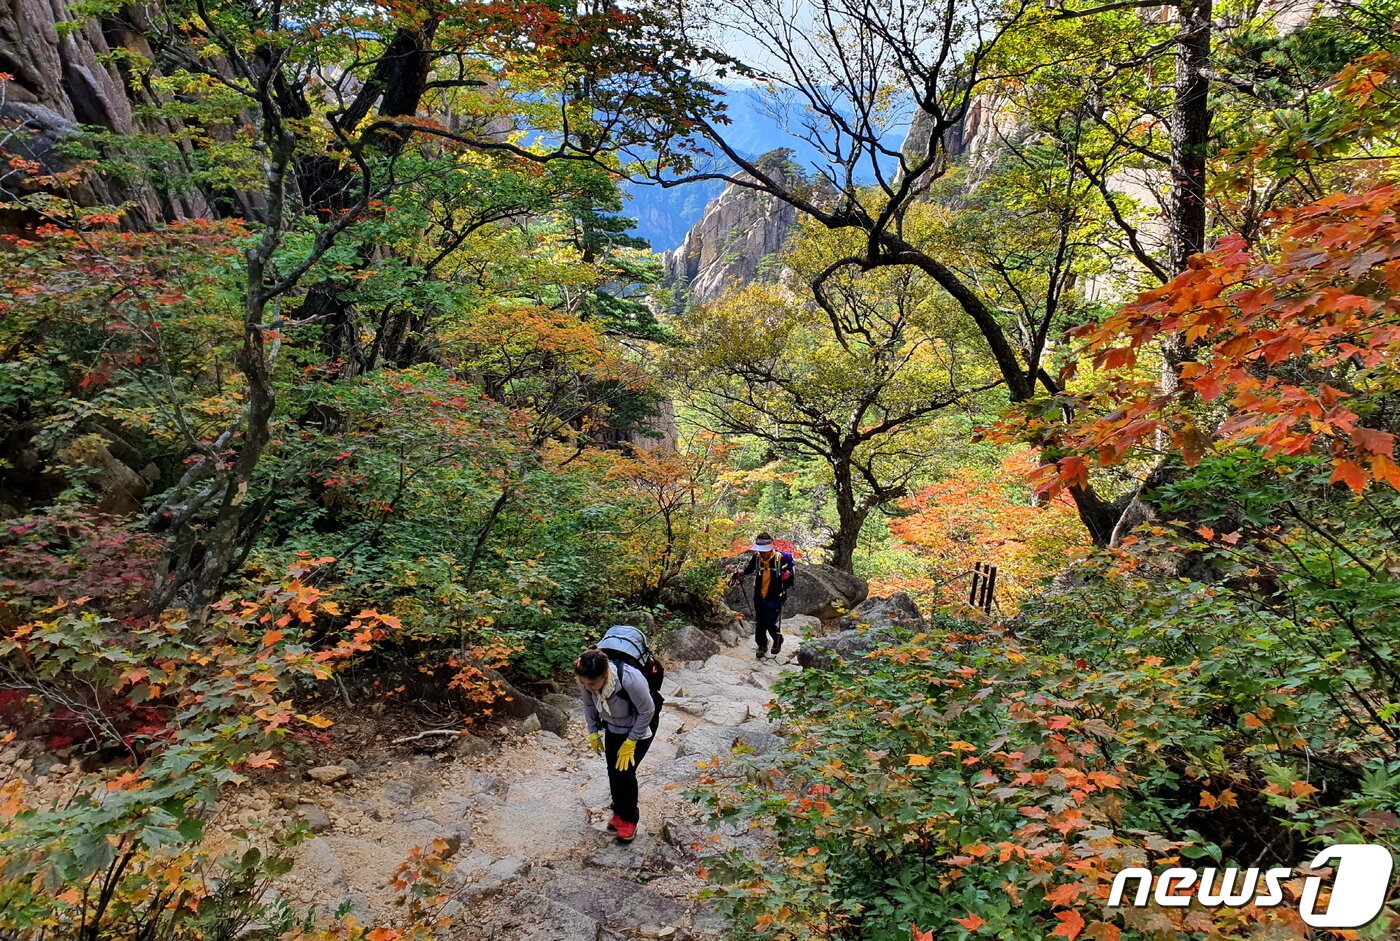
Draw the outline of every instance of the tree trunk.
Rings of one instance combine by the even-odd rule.
[[[475,577],[491,534],[500,516],[513,497],[515,489],[511,483],[507,482],[494,502],[485,520],[474,538],[473,548],[463,580],[464,589],[470,592],[475,582]]]
[[[1170,120],[1170,166],[1171,188],[1168,203],[1168,273],[1174,277],[1187,269],[1190,258],[1205,249],[1207,218],[1206,187],[1207,158],[1212,115],[1209,108],[1207,72],[1210,64],[1212,33],[1212,0],[1181,0],[1177,6],[1178,46],[1175,70],[1173,105]],[[1114,545],[1139,524],[1153,517],[1153,510],[1143,496],[1149,489],[1166,482],[1171,465],[1163,461],[1122,505],[1118,521],[1111,527],[1107,541],[1094,534],[1095,545]],[[1171,335],[1163,339],[1163,360],[1159,382],[1163,395],[1174,394],[1179,387],[1181,366],[1193,356],[1190,346],[1181,335]],[[1158,432],[1157,447],[1165,453],[1170,445],[1164,433]],[[1085,504],[1075,496],[1083,519]]]
[[[1170,273],[1174,276],[1186,270],[1190,256],[1205,250],[1206,215],[1206,164],[1211,121],[1206,73],[1210,64],[1212,0],[1181,0],[1178,6],[1178,49],[1175,69],[1174,98],[1170,124],[1170,166],[1171,186],[1168,223]],[[1182,338],[1172,337],[1164,343],[1163,392],[1175,391],[1181,365],[1190,354]]]
[[[243,344],[235,360],[246,381],[247,408],[172,491],[156,515],[168,527],[159,579],[152,596],[152,610],[159,613],[181,599],[195,617],[205,618],[242,546],[247,495],[257,467],[272,438],[271,423],[276,405],[272,357],[265,322],[270,304],[280,292],[269,288],[271,260],[282,242],[287,211],[289,174],[297,139],[287,127],[286,117],[273,95],[262,99],[262,134],[268,157],[264,172],[268,208],[266,226],[257,243],[245,252]],[[219,504],[207,528],[198,517],[202,506],[217,499]],[[230,465],[222,450],[237,443],[238,450]],[[195,484],[203,484],[199,492],[191,492]]]
[[[205,551],[194,584],[191,609],[202,613],[218,598],[222,581],[229,571],[242,543],[245,503],[258,465],[271,439],[271,422],[276,402],[262,331],[255,326],[257,322],[250,313],[250,322],[245,325],[245,345],[238,358],[240,367],[246,378],[249,403],[242,445],[227,480],[220,506],[205,543]],[[264,311],[258,310],[256,317],[260,319]]]
[[[838,527],[830,545],[831,557],[828,564],[834,568],[853,574],[853,560],[862,528],[869,514],[870,508],[862,501],[857,501],[854,491],[849,454],[837,454],[832,457],[834,484],[838,521]]]
[[[348,136],[378,103],[377,115],[386,118],[412,116],[418,113],[432,68],[432,47],[438,21],[430,18],[421,28],[399,28],[366,83],[337,123]],[[343,286],[333,279],[312,285],[297,316],[300,320],[314,317],[323,324],[322,350],[329,359],[344,359],[348,376],[365,372],[370,355],[359,347],[360,324],[352,304],[342,297]],[[307,212],[338,213],[354,201],[352,191],[359,185],[355,168],[321,155],[304,157],[297,163],[303,190],[307,195]],[[408,139],[404,133],[384,129],[369,136],[367,143],[382,156],[393,157],[401,153]],[[367,270],[375,263],[375,246],[360,247],[355,272]]]
[[[1079,518],[1089,533],[1093,544],[1101,547],[1110,545],[1117,525],[1121,518],[1126,504],[1121,500],[1110,502],[1103,500],[1093,489],[1075,486],[1068,489],[1075,504]]]
[[[1189,257],[1204,249],[1206,225],[1206,163],[1211,121],[1206,73],[1210,65],[1212,0],[1182,0],[1177,10],[1180,31],[1171,122],[1171,142],[1170,165],[1172,187],[1170,203],[1170,266],[1173,274],[1185,271]]]

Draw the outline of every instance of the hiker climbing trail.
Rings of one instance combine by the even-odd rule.
[[[656,739],[642,769],[641,824],[634,843],[621,845],[604,829],[610,813],[605,763],[587,748],[579,707],[571,712],[568,739],[540,729],[528,719],[499,749],[442,760],[426,756],[391,762],[331,784],[306,783],[294,812],[306,817],[316,834],[297,850],[299,865],[279,890],[295,901],[333,908],[349,901],[361,912],[387,912],[393,896],[387,882],[413,847],[445,839],[451,852],[447,890],[455,894],[442,913],[454,923],[453,938],[507,941],[567,941],[655,937],[704,939],[723,937],[726,925],[694,899],[700,888],[694,846],[710,837],[682,792],[700,775],[695,762],[728,752],[737,739],[759,753],[781,742],[765,718],[771,688],[783,672],[798,669],[790,659],[756,661],[748,640],[704,660],[673,664],[664,684],[666,701]],[[753,839],[740,832],[724,838]]]

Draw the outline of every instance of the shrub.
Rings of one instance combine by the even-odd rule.
[[[774,836],[763,852],[722,853],[706,862],[713,900],[757,937],[908,940],[911,924],[938,937],[1228,938],[1297,936],[1303,928],[1295,908],[1105,910],[1113,874],[1128,865],[1169,866],[1181,857],[1293,866],[1305,858],[1306,844],[1326,840],[1393,841],[1397,835],[1393,763],[1352,766],[1325,721],[1299,725],[1299,713],[1315,706],[1309,683],[1327,668],[1295,664],[1291,676],[1259,675],[1232,685],[1228,673],[1260,635],[1233,639],[1234,651],[1167,658],[1086,617],[1088,595],[1043,606],[1065,630],[1047,648],[975,626],[917,637],[839,672],[804,671],[782,682],[774,716],[789,730],[789,746],[743,762],[740,774],[703,779],[697,793],[713,822],[763,827]],[[1104,621],[1134,622],[1122,599],[1100,596]],[[1358,936],[1384,938],[1398,920],[1390,911]],[[1302,735],[1299,755],[1321,755],[1342,773],[1288,754],[1290,737]],[[1202,612],[1179,611],[1183,635]],[[1117,580],[1107,579],[1087,591],[1112,591]]]
[[[125,625],[76,603],[60,603],[50,619],[21,625],[0,641],[0,689],[23,695],[30,710],[84,731],[78,746],[107,756],[109,770],[87,776],[80,790],[64,803],[43,807],[17,778],[0,791],[0,935],[21,940],[61,937],[98,941],[136,938],[187,939],[288,936],[363,938],[422,937],[430,912],[421,891],[394,933],[374,935],[345,921],[317,935],[309,920],[263,897],[267,885],[291,865],[281,851],[301,838],[295,832],[270,841],[274,851],[266,854],[245,831],[232,834],[233,851],[205,838],[206,817],[221,788],[278,764],[277,751],[293,730],[325,728],[329,720],[297,711],[293,701],[306,688],[399,627],[395,619],[364,610],[352,618],[305,579],[324,559],[306,560],[255,600],[220,602],[203,622],[177,618]],[[401,887],[411,895],[438,878],[441,866],[428,855],[411,861]],[[132,717],[159,718],[136,726]]]
[[[121,618],[140,615],[152,586],[160,541],[136,528],[130,520],[64,505],[41,513],[7,521],[0,533],[0,624],[13,626],[36,616],[62,599],[86,598],[110,615]]]

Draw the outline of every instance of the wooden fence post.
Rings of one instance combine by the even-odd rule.
[[[998,570],[997,566],[988,563],[976,562],[972,571],[972,580],[968,600],[969,606],[978,607],[990,616],[994,603],[994,594]]]

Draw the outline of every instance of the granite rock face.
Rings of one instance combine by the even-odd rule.
[[[692,625],[685,625],[672,632],[663,643],[661,652],[675,660],[686,661],[705,660],[721,652],[719,644],[707,634]]]
[[[77,133],[80,124],[126,135],[148,133],[179,138],[177,125],[163,118],[140,116],[144,107],[157,104],[143,84],[122,72],[119,53],[128,52],[146,61],[158,58],[143,33],[145,25],[139,7],[87,20],[64,0],[13,0],[0,6],[0,69],[13,75],[0,108],[0,125],[12,135],[5,145],[9,152],[39,162],[48,172],[68,169],[71,160],[59,153],[60,146]],[[134,223],[148,225],[164,220],[211,215],[209,205],[197,189],[157,191],[145,183],[92,177],[74,194],[81,204],[128,203],[127,215]],[[60,31],[58,24],[83,20],[79,28]]]
[[[902,150],[906,163],[912,167],[922,166],[929,156],[930,147],[933,146],[933,159],[927,173],[921,175],[921,182],[931,182],[945,171],[950,161],[962,161],[977,178],[988,172],[997,156],[1004,151],[1006,140],[1020,140],[1030,130],[1023,117],[1016,112],[1002,96],[984,92],[970,101],[962,120],[943,130],[942,134],[935,141],[936,119],[929,112],[919,109],[913,114]]]
[[[807,641],[798,650],[796,660],[802,667],[831,670],[844,663],[850,665],[877,649],[899,643],[899,631],[918,631],[926,626],[925,619],[912,598],[903,592],[884,598],[867,599],[840,620],[841,630],[836,634]]]
[[[664,256],[668,282],[683,290],[688,288],[691,304],[701,304],[715,300],[732,285],[742,285],[759,279],[759,272],[765,261],[782,249],[798,218],[797,209],[772,196],[741,185],[730,184],[719,196],[708,204],[700,220],[690,229],[681,245]],[[758,165],[785,186],[801,177],[801,169],[788,162],[788,151],[776,150],[759,157]]]
[[[925,620],[914,601],[907,593],[899,592],[886,598],[867,598],[839,621],[841,630],[850,630],[862,625],[881,627],[891,626],[919,630],[926,626]]]
[[[875,650],[898,642],[887,628],[877,628],[870,630],[845,630],[831,636],[811,641],[800,647],[796,655],[796,662],[804,668],[834,670],[843,665],[849,667]]]

